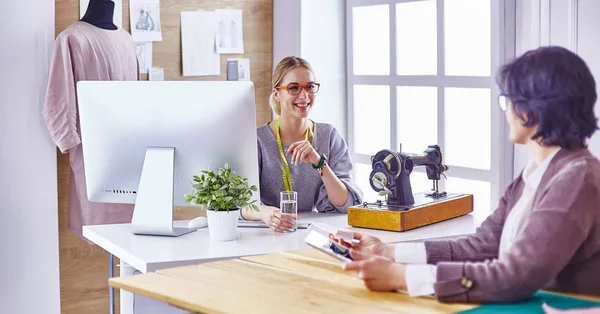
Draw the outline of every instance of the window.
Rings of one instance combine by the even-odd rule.
[[[478,0],[347,0],[348,97],[349,103],[348,117],[349,143],[352,158],[356,165],[355,179],[364,192],[366,201],[373,201],[378,197],[371,187],[368,178],[371,171],[370,157],[382,149],[402,150],[412,154],[422,152],[429,144],[439,144],[443,150],[445,163],[449,166],[448,179],[441,179],[440,188],[449,192],[470,193],[475,196],[475,216],[485,218],[495,207],[498,199],[506,186],[504,174],[513,163],[504,163],[502,156],[507,141],[504,118],[495,101],[498,92],[494,75],[504,57],[504,40],[499,40],[504,26],[504,1]],[[433,186],[422,169],[417,168],[410,177],[414,192],[429,190]]]

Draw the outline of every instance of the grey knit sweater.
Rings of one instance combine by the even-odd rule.
[[[437,281],[434,286],[436,296],[440,301],[455,302],[515,302],[531,297],[534,292],[543,288],[576,293],[600,295],[600,162],[586,149],[571,151],[562,148],[551,161],[535,194],[531,213],[508,254],[499,257],[498,251],[503,226],[509,213],[521,196],[524,185],[521,175],[508,187],[495,212],[483,222],[474,235],[458,240],[425,242],[428,263],[437,265]]]
[[[342,182],[347,186],[349,193],[346,204],[340,207],[335,206],[329,201],[325,187],[318,171],[313,169],[310,163],[302,163],[297,166],[291,164],[291,155],[286,156],[290,169],[293,188],[298,194],[298,212],[311,212],[315,207],[317,211],[324,212],[333,211],[346,212],[349,206],[361,203],[362,193],[350,177],[353,169],[347,146],[344,140],[334,127],[328,124],[320,123],[315,123],[314,132],[315,151],[326,154],[328,161],[328,165]],[[267,123],[257,128],[260,189],[261,200],[263,204],[279,208],[280,192],[285,190],[282,175],[283,165],[281,159],[276,137],[271,131]],[[290,146],[283,145],[284,151]]]

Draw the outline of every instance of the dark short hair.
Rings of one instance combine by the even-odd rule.
[[[579,56],[565,48],[553,46],[530,50],[518,58],[504,65],[501,69],[497,78],[498,85],[511,101],[515,112],[520,118],[527,119],[524,125],[528,127],[538,126],[537,133],[531,138],[546,146],[552,146],[557,145],[568,150],[587,147],[585,138],[590,138],[598,128],[594,109],[594,105],[597,99],[595,80],[585,62]]]

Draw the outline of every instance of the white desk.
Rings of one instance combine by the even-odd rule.
[[[168,237],[133,235],[129,224],[83,226],[83,236],[107,251],[111,260],[113,255],[119,258],[122,264],[127,264],[143,273],[156,271],[160,269],[252,255],[258,255],[307,248],[304,239],[308,233],[308,229],[299,229],[295,232],[289,233],[276,233],[269,229],[263,228],[238,228],[238,237],[236,241],[224,242],[214,242],[210,241],[207,228],[200,229],[194,232],[178,237]],[[474,233],[480,222],[472,215],[468,215],[431,225],[404,232],[393,232],[349,227],[347,223],[347,216],[343,214],[322,214],[308,213],[300,215],[300,219],[316,223],[325,223],[338,228],[347,228],[376,236],[386,243],[420,241],[431,239],[460,236]],[[122,292],[121,297],[121,313],[133,313],[133,300]],[[176,221],[175,226],[185,225],[187,221]],[[122,276],[131,275],[131,272],[121,272]],[[112,270],[112,264],[108,268]],[[112,277],[112,271],[108,274]]]

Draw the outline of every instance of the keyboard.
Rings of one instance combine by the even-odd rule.
[[[238,227],[255,228],[268,228],[268,227],[264,222],[260,221],[259,221],[238,220]],[[306,229],[310,226],[310,222],[304,221],[297,221],[297,228],[300,229]]]

